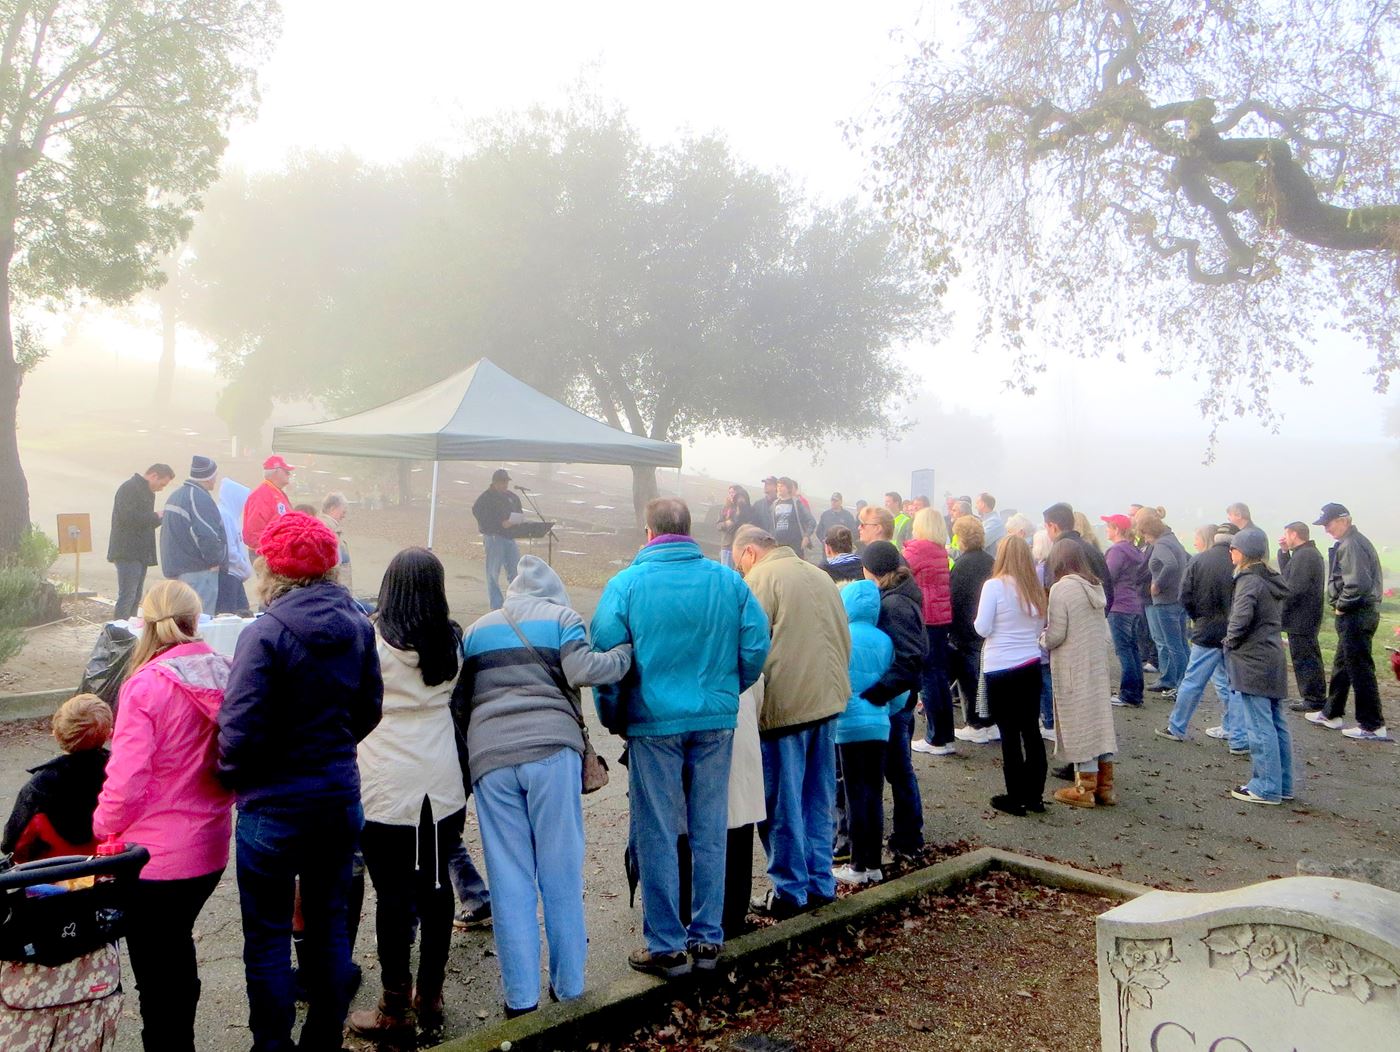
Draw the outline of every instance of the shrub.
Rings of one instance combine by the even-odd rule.
[[[44,533],[37,524],[31,524],[30,528],[22,537],[13,560],[41,577],[46,574],[59,555],[58,545]]]
[[[34,614],[37,591],[43,579],[28,567],[16,562],[7,566],[0,566],[0,667],[17,654],[24,644],[25,636],[22,630]]]

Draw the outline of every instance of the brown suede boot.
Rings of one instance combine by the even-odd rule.
[[[1114,791],[1114,763],[1100,760],[1097,784],[1094,795],[1097,805],[1112,806],[1118,802]]]
[[[409,986],[392,988],[386,986],[377,1008],[356,1011],[350,1014],[347,1021],[350,1030],[358,1036],[377,1041],[405,1040],[411,1042],[415,1039],[415,1027],[410,1001]]]
[[[434,1035],[440,1032],[444,1024],[444,1010],[443,981],[439,979],[434,983],[430,981],[419,985],[415,990],[413,996],[413,1008],[416,1014],[418,1028],[423,1034]]]
[[[1054,792],[1054,798],[1058,801],[1075,807],[1088,808],[1094,808],[1096,803],[1095,794],[1099,777],[1092,773],[1076,773],[1075,785]]]

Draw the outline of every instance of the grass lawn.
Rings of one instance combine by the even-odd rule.
[[[1400,599],[1391,598],[1383,601],[1380,610],[1380,624],[1374,639],[1373,649],[1380,676],[1389,677],[1389,658],[1385,647],[1400,647]],[[1324,618],[1319,641],[1329,675],[1336,646],[1336,636],[1333,619],[1330,614]]]

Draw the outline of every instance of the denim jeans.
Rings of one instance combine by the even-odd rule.
[[[1053,690],[1051,666],[1048,660],[1043,659],[1040,663],[1041,669],[1040,714],[1040,722],[1047,729],[1053,729],[1055,724],[1053,702]]]
[[[187,584],[195,591],[200,600],[202,611],[212,617],[216,613],[219,590],[219,570],[207,570],[180,574],[177,579]]]
[[[475,866],[465,844],[459,841],[448,856],[448,872],[458,902],[464,911],[472,912],[490,903],[490,895],[486,883]]]
[[[885,756],[885,780],[890,784],[893,803],[890,842],[891,850],[903,853],[913,853],[924,847],[923,826],[923,810],[919,784],[913,768],[911,750],[916,699],[910,698],[902,708],[894,708],[900,699],[891,702],[890,729]]]
[[[776,893],[788,902],[806,906],[809,897],[832,899],[835,895],[835,882],[832,872],[832,847],[835,829],[834,801],[836,748],[834,734],[834,718],[796,730],[766,734],[760,742],[768,819],[759,825],[759,834],[768,858],[767,871]]]
[[[492,610],[499,609],[503,604],[504,595],[499,583],[500,574],[504,571],[507,585],[516,577],[520,554],[517,542],[511,537],[493,534],[483,534],[485,554],[485,573],[489,604]]]
[[[1281,700],[1251,694],[1235,693],[1235,700],[1247,718],[1249,747],[1252,764],[1252,777],[1247,787],[1251,793],[1269,800],[1277,801],[1294,795],[1294,783],[1290,733]]]
[[[1240,706],[1234,701],[1226,673],[1223,650],[1192,644],[1185,673],[1179,686],[1176,700],[1168,721],[1168,728],[1179,737],[1186,737],[1190,721],[1203,697],[1207,682],[1212,683],[1222,706],[1222,724],[1228,733],[1230,747],[1237,749],[1246,748],[1248,731]]]
[[[1344,716],[1349,691],[1355,693],[1355,713],[1357,724],[1364,729],[1375,730],[1386,723],[1383,716],[1373,653],[1373,640],[1379,624],[1379,611],[1376,605],[1337,614],[1335,620],[1337,643],[1325,714],[1329,719]]]
[[[636,851],[643,905],[643,933],[647,948],[652,954],[673,954],[700,943],[722,945],[729,772],[732,753],[733,730],[710,730],[663,736],[640,736],[629,738],[630,833]],[[682,831],[689,831],[692,880],[692,919],[688,927],[682,924],[679,906],[679,873],[677,838]]]
[[[133,617],[138,611],[143,592],[144,582],[148,568],[144,562],[119,561],[114,564],[117,576],[117,597],[114,613],[114,620],[124,620]]]
[[[1121,667],[1119,698],[1125,703],[1137,705],[1143,702],[1144,682],[1141,657],[1137,641],[1137,627],[1140,614],[1115,612],[1108,614],[1108,622],[1117,658]]]
[[[1087,761],[1073,763],[1074,771],[1081,773],[1099,773],[1100,762],[1112,762],[1114,758],[1115,753],[1106,753]]]
[[[946,745],[954,740],[954,727],[951,692],[948,675],[948,626],[926,625],[927,651],[921,671],[921,696],[923,700],[927,726],[925,740],[931,744]]]
[[[1181,603],[1152,604],[1146,608],[1148,624],[1153,638],[1156,643],[1161,664],[1159,668],[1161,675],[1160,685],[1170,688],[1178,687],[1183,676],[1189,659],[1187,641],[1187,619],[1184,607]]]
[[[583,898],[584,834],[580,790],[582,756],[571,748],[562,748],[541,760],[492,770],[476,781],[474,791],[488,875],[493,889],[493,927],[506,1004],[513,1009],[531,1008],[539,1002],[540,934],[537,912],[541,901],[549,955],[550,986],[562,1001],[581,996],[584,988],[587,942]]]
[[[244,941],[244,959],[254,1052],[286,1052],[296,1047],[305,1050],[339,1050],[350,994],[351,951],[347,930],[347,900],[363,817],[360,802],[311,805],[295,811],[272,808],[245,808],[239,810],[235,834],[238,884]],[[297,1010],[291,971],[291,937],[296,878],[300,877],[305,938],[302,955],[309,1007],[298,1045],[290,1037]]]

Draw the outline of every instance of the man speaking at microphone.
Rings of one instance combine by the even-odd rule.
[[[520,557],[519,547],[511,533],[511,518],[524,512],[518,496],[510,491],[511,478],[504,468],[493,471],[491,484],[474,502],[472,510],[484,542],[486,583],[489,603],[492,610],[502,608],[504,596],[498,580],[504,569],[507,587],[515,578]]]

